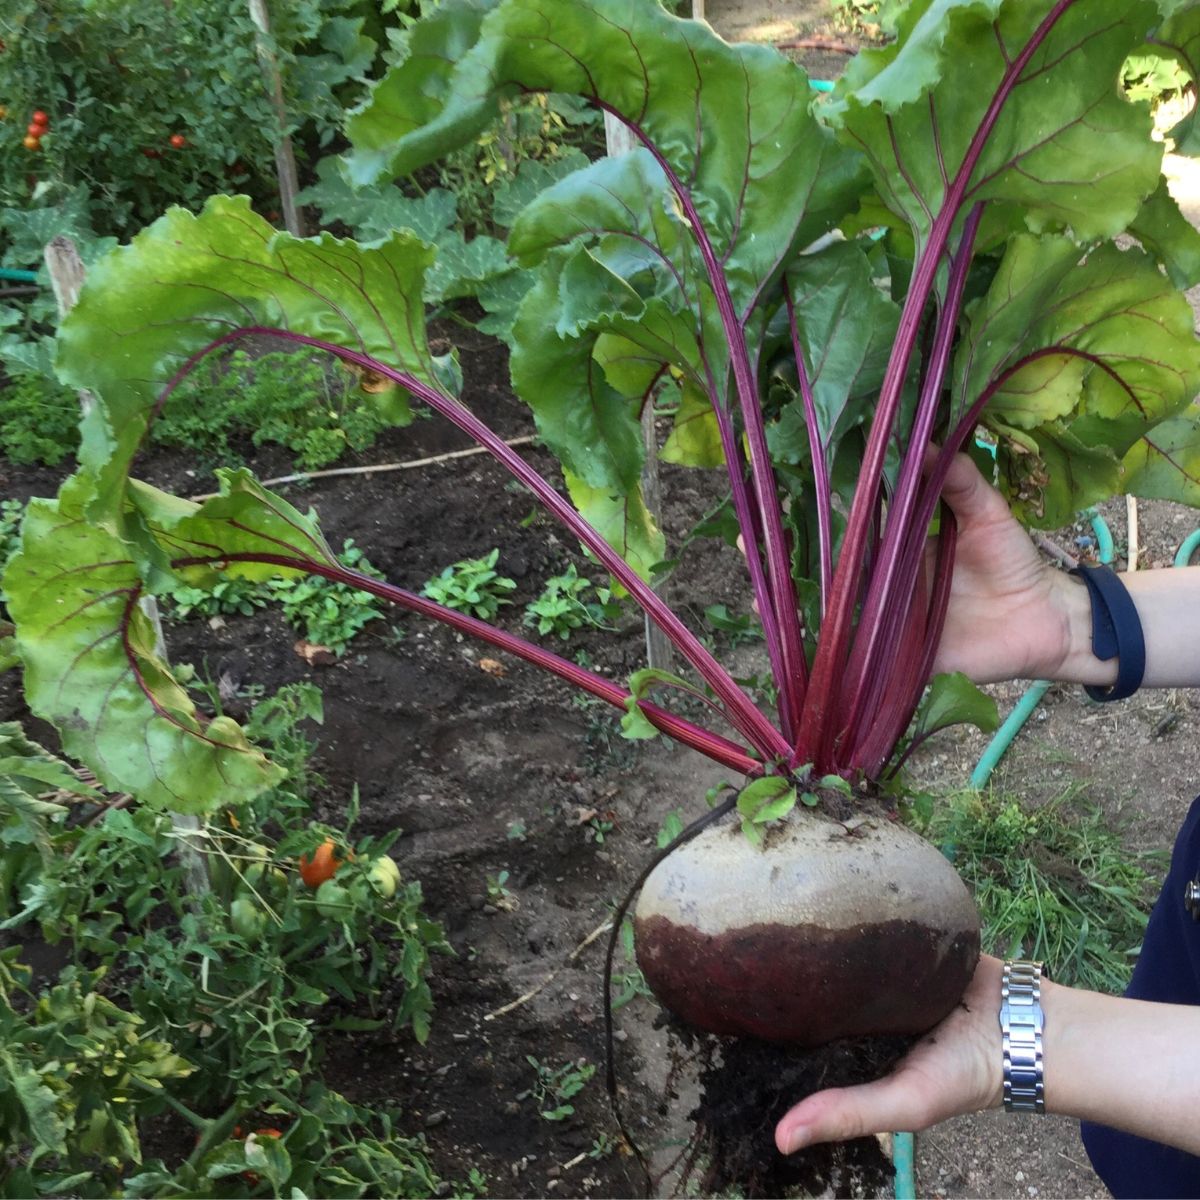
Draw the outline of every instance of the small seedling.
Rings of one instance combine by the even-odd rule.
[[[709,625],[717,632],[725,635],[731,648],[742,644],[761,640],[762,636],[761,626],[748,615],[731,613],[725,604],[716,604],[705,608],[705,617]]]
[[[625,919],[622,923],[619,940],[625,965],[621,971],[614,970],[613,979],[613,995],[611,1006],[614,1011],[626,1005],[639,997],[653,998],[653,994],[648,986],[636,960],[634,927],[631,920]]]
[[[616,826],[616,822],[611,812],[603,812],[590,817],[585,823],[587,831],[587,840],[591,841],[598,845],[604,844],[606,837],[612,833]]]
[[[490,904],[497,908],[510,911],[517,907],[517,900],[513,893],[506,885],[510,876],[508,870],[501,870],[495,875],[488,875],[486,879],[487,897]]]
[[[616,1149],[616,1143],[607,1133],[601,1132],[594,1140],[592,1146],[587,1153],[590,1159],[597,1160],[607,1157]]]
[[[656,836],[656,844],[659,849],[663,849],[683,831],[684,825],[682,815],[678,810],[671,810],[664,819],[662,824]]]
[[[269,603],[270,593],[263,585],[240,577],[230,577],[221,580],[210,589],[182,586],[172,589],[169,594],[171,616],[179,621],[193,617],[204,618],[227,615],[248,616]]]
[[[381,616],[380,603],[376,597],[357,588],[316,576],[295,579],[288,578],[269,581],[267,586],[281,602],[285,620],[311,643],[328,648],[340,657],[353,639],[365,626]],[[349,537],[344,542],[340,561],[344,566],[375,578],[383,577]]]
[[[494,619],[502,606],[511,604],[509,594],[517,588],[514,580],[499,575],[496,569],[500,550],[494,549],[486,557],[462,560],[447,567],[437,576],[426,583],[422,594],[449,608],[486,620]]]
[[[532,1099],[539,1109],[541,1117],[549,1121],[561,1121],[574,1114],[575,1109],[568,1101],[578,1094],[595,1073],[595,1067],[582,1059],[555,1068],[541,1062],[535,1056],[527,1055],[525,1060],[536,1070],[536,1080],[532,1087],[518,1095],[517,1100]]]
[[[509,823],[506,832],[506,837],[508,840],[525,841],[527,836],[527,829],[524,821],[518,819]]]
[[[595,588],[590,580],[579,576],[575,567],[572,563],[563,574],[551,577],[540,596],[525,607],[524,624],[535,627],[540,634],[554,634],[566,641],[573,632],[586,626],[603,628],[606,617],[616,608],[609,588]],[[594,592],[594,599],[588,599],[588,592]]]

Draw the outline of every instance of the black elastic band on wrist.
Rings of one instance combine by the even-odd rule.
[[[1112,701],[1127,698],[1140,688],[1145,669],[1145,644],[1141,622],[1130,594],[1117,575],[1107,566],[1081,565],[1070,571],[1082,579],[1088,588],[1092,607],[1092,646],[1094,655],[1103,661],[1118,658],[1118,673],[1116,683],[1108,689],[1088,685],[1084,687],[1087,695],[1097,701]]]

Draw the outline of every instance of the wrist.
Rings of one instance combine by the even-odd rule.
[[[1049,656],[1042,669],[1036,672],[1037,677],[1063,682],[1105,687],[1111,686],[1117,679],[1118,664],[1115,659],[1101,660],[1094,653],[1092,641],[1093,622],[1091,597],[1087,585],[1080,579],[1062,572],[1055,572],[1051,607],[1056,627],[1056,652]]]

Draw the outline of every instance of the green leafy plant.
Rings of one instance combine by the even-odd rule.
[[[619,942],[624,962],[620,969],[614,970],[612,978],[613,986],[611,1005],[614,1012],[640,997],[652,998],[653,994],[646,983],[645,978],[637,963],[635,945],[635,933],[632,921],[627,919],[622,921]]]
[[[731,647],[760,640],[762,636],[761,627],[747,614],[732,614],[726,605],[716,604],[705,608],[705,618],[714,630],[726,636]]]
[[[462,560],[444,568],[439,575],[427,581],[421,593],[449,609],[467,613],[485,620],[494,618],[502,607],[512,603],[508,596],[517,588],[514,580],[500,575],[496,569],[500,550],[495,549],[487,555],[476,559]]]
[[[494,875],[488,874],[485,879],[487,899],[496,908],[507,910],[513,910],[517,904],[516,898],[511,890],[507,886],[510,875],[509,870],[503,869]]]
[[[164,1111],[166,1089],[191,1074],[193,1067],[173,1051],[168,1043],[147,1035],[144,1019],[116,1005],[101,989],[104,971],[67,971],[60,982],[40,995],[30,987],[31,971],[18,963],[19,946],[0,951],[0,1132],[6,1152],[0,1159],[0,1186],[8,1196],[71,1192],[78,1195],[107,1195],[138,1148],[138,1121]]]
[[[574,1106],[568,1102],[580,1092],[595,1073],[595,1066],[582,1060],[567,1063],[557,1068],[542,1062],[532,1055],[526,1055],[526,1061],[534,1069],[536,1076],[531,1088],[519,1094],[517,1100],[531,1099],[545,1120],[555,1122],[564,1120],[573,1115],[575,1111]]]
[[[20,525],[24,515],[25,502],[10,498],[0,501],[0,569],[16,551],[18,546]]]
[[[549,578],[541,594],[525,607],[524,623],[534,627],[542,635],[553,634],[567,641],[576,630],[586,627],[602,628],[615,607],[610,589],[594,587],[590,580],[580,577],[575,566],[571,563],[564,573]],[[589,592],[594,592],[594,598],[589,598]]]
[[[0,15],[0,99],[8,113],[0,125],[0,205],[36,204],[48,188],[82,185],[88,189],[90,209],[103,233],[128,234],[173,202],[196,204],[211,192],[232,186],[250,192],[266,213],[280,206],[271,167],[276,120],[256,50],[256,32],[248,10],[209,0],[168,7],[154,0],[96,4],[85,0],[13,0]],[[325,144],[334,133],[343,105],[374,67],[385,29],[376,17],[374,38],[364,33],[368,11],[354,0],[297,0],[274,10],[271,48],[282,75],[285,103],[302,152],[306,143]],[[33,148],[21,146],[33,112],[45,112],[45,127]]]
[[[75,393],[40,374],[26,372],[0,389],[0,451],[10,462],[20,465],[43,464],[54,466],[73,454],[78,443],[79,399]]]
[[[280,602],[284,617],[306,640],[342,655],[356,635],[370,623],[382,616],[377,599],[358,588],[334,580],[313,577],[272,581],[268,586],[271,595]],[[369,578],[383,578],[352,539],[346,539],[339,560],[344,566]]]
[[[174,619],[183,620],[193,617],[209,617],[233,614],[247,616],[266,605],[270,598],[270,593],[260,585],[243,579],[231,578],[220,582],[210,590],[190,587],[185,585],[172,588],[168,595],[170,603],[170,614]]]
[[[331,366],[309,353],[279,350],[256,356],[237,350],[224,362],[219,362],[189,380],[155,426],[154,439],[159,444],[187,449],[220,463],[236,463],[242,460],[234,439],[247,439],[257,446],[270,442],[282,445],[294,454],[298,468],[314,470],[335,460],[347,451],[369,449],[382,429],[408,423],[412,416],[406,399],[390,388],[373,393],[364,391],[355,373]]]
[[[325,1029],[408,1028],[423,1041],[433,1007],[425,978],[430,954],[448,950],[439,928],[423,915],[420,886],[402,879],[383,839],[350,839],[348,830],[312,825],[306,792],[318,782],[307,759],[312,745],[296,726],[321,716],[320,694],[309,684],[297,684],[255,704],[247,726],[287,772],[277,788],[201,827],[188,841],[212,884],[201,894],[190,884],[177,830],[166,815],[142,808],[129,811],[80,782],[75,773],[9,726],[0,726],[0,846],[0,914],[11,937],[36,920],[45,939],[66,943],[76,961],[101,962],[115,977],[101,1006],[73,983],[91,978],[73,966],[43,1001],[67,1022],[79,1010],[136,1041],[138,1054],[126,1053],[130,1075],[162,1071],[162,1087],[146,1087],[113,1069],[111,1052],[99,1049],[93,1074],[70,1069],[65,1046],[47,1039],[43,1009],[37,1008],[37,1037],[22,1033],[16,1013],[0,1014],[6,1046],[14,1036],[18,1058],[0,1065],[0,1120],[28,1117],[34,1137],[23,1126],[6,1139],[0,1186],[33,1181],[24,1195],[66,1190],[85,1195],[111,1194],[121,1179],[131,1196],[188,1190],[220,1196],[245,1194],[242,1172],[312,1193],[427,1195],[437,1186],[420,1140],[399,1135],[393,1115],[352,1106],[319,1083],[318,1045]],[[126,1178],[139,1159],[139,1122],[169,1107],[197,1128],[197,1149],[182,1166],[148,1162],[139,1174]],[[299,857],[325,836],[352,847],[333,879],[312,890],[296,876]],[[235,1134],[234,1124],[254,1112],[280,1114],[286,1127],[278,1147]],[[96,819],[66,823],[67,804],[101,804]],[[53,1097],[44,1114],[24,1057]],[[7,1081],[29,1101],[10,1110],[3,1101]],[[0,985],[14,960],[16,948],[0,955]],[[90,1053],[74,1025],[63,1034]],[[82,1174],[69,1186],[61,1183],[74,1167]]]

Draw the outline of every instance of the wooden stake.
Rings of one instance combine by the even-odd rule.
[[[296,198],[299,188],[293,145],[288,131],[288,121],[283,92],[282,76],[272,45],[269,15],[266,0],[248,0],[250,15],[256,29],[256,51],[264,74],[270,102],[276,118],[277,130],[273,140],[280,199],[280,208],[287,230],[297,237],[305,237],[306,233]]]
[[[64,236],[57,236],[43,250],[61,320],[78,302],[85,278],[84,265],[73,240]],[[184,869],[190,896],[197,898],[211,890],[205,859],[192,843],[201,827],[197,816],[172,813],[172,823],[178,838],[178,852]],[[159,612],[154,596],[145,595],[139,601],[139,606],[152,627],[155,641],[153,654],[165,660],[166,645]],[[95,398],[88,390],[78,392],[81,409],[86,417],[95,406]],[[198,907],[198,899],[192,902]]]
[[[77,303],[84,279],[85,269],[74,242],[68,237],[59,235],[43,249],[60,318],[64,317]],[[89,391],[81,390],[78,394],[82,412],[86,417],[95,406],[95,399]]]
[[[705,20],[705,0],[692,0],[692,14],[694,19],[701,20]]]
[[[1139,544],[1138,507],[1136,498],[1132,495],[1127,495],[1126,499],[1127,513],[1127,570],[1131,572],[1138,570]]]

